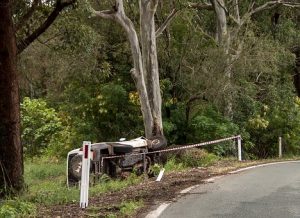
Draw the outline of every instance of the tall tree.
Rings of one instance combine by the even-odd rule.
[[[122,26],[125,31],[130,44],[133,61],[133,69],[130,71],[136,86],[139,95],[145,130],[146,137],[150,138],[154,136],[163,136],[161,105],[162,104],[159,80],[159,71],[156,46],[156,37],[161,34],[172,19],[176,14],[176,10],[173,10],[162,25],[162,26],[156,29],[155,24],[155,20],[154,18],[159,0],[139,0],[140,24],[140,41],[136,29],[133,23],[126,14],[124,9],[123,0],[116,0],[111,10],[99,11],[92,11],[95,15],[106,19],[110,19],[115,21]]]
[[[12,12],[15,5],[17,3],[9,0],[0,0],[0,12],[1,16],[0,23],[0,118],[0,197],[8,193],[17,192],[21,190],[23,186],[23,151],[20,138],[20,105],[18,79],[16,66],[17,56],[20,53],[44,32],[45,32],[54,21],[62,10],[76,1],[74,0],[57,0],[53,6],[46,3],[47,7],[53,7],[53,9],[39,25],[29,31],[22,37],[16,43],[16,35],[34,15],[38,4],[43,4],[39,1],[30,2],[31,6],[27,12],[19,13],[24,15],[17,19],[16,29],[14,26],[13,19],[19,17]]]
[[[283,6],[290,7],[299,7],[300,5],[297,1],[280,0],[268,1],[264,1],[264,3],[258,3],[255,1],[251,1],[251,3],[240,3],[238,0],[229,1],[221,0],[214,0],[204,1],[204,0],[199,3],[189,3],[190,7],[195,8],[199,10],[213,10],[215,14],[216,25],[215,38],[217,44],[223,48],[224,52],[227,56],[227,65],[224,70],[224,74],[227,80],[227,81],[224,85],[225,99],[224,97],[225,104],[225,108],[224,113],[227,117],[232,118],[233,114],[233,105],[232,76],[233,78],[232,67],[233,63],[239,58],[241,53],[243,49],[244,40],[241,36],[241,30],[247,25],[254,15],[263,11],[273,9],[277,7]],[[240,14],[240,10],[241,4],[248,9],[242,14]],[[230,26],[229,21],[232,21]]]
[[[16,64],[16,58],[17,52],[14,28],[12,17],[11,7],[12,1],[8,0],[0,0],[0,12],[1,16],[0,23],[0,118],[1,116],[0,123],[0,197],[5,194],[14,190],[18,191],[22,189],[23,179],[23,167],[22,148],[20,138],[20,117],[19,94]]]

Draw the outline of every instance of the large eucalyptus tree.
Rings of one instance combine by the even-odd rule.
[[[159,80],[159,70],[156,43],[156,37],[161,34],[175,15],[177,11],[173,10],[166,19],[164,23],[158,28],[156,28],[155,21],[155,15],[159,1],[160,0],[139,0],[139,7],[140,19],[139,28],[135,27],[132,21],[125,13],[123,0],[116,0],[111,10],[97,11],[93,10],[93,14],[102,18],[114,20],[116,22],[121,25],[124,30],[129,41],[133,62],[133,67],[130,72],[135,83],[139,96],[143,118],[146,137],[150,138],[154,136],[163,136],[162,115],[161,109],[162,101]],[[137,29],[140,31],[138,36]]]

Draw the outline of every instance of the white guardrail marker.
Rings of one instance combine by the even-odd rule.
[[[238,148],[238,160],[241,161],[242,161],[242,152],[241,141],[241,137],[240,134],[237,138]]]
[[[80,207],[82,208],[86,208],[88,205],[88,201],[89,183],[90,166],[91,152],[91,142],[89,141],[84,141],[83,144],[82,164],[81,178],[80,193]]]
[[[279,158],[282,158],[282,137],[279,137]]]

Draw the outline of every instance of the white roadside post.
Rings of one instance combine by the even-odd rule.
[[[90,165],[91,153],[91,142],[89,141],[84,141],[83,144],[82,164],[81,178],[80,193],[80,207],[82,208],[86,208],[88,205],[88,200],[89,182]]]
[[[279,158],[282,158],[282,137],[279,137],[279,142],[278,140],[279,146]]]
[[[157,182],[161,181],[162,178],[165,170],[166,169],[162,168],[159,173],[158,177],[157,177],[156,181],[159,181]]]
[[[242,161],[242,154],[241,141],[241,137],[239,134],[237,138],[238,150],[238,160],[241,161]]]

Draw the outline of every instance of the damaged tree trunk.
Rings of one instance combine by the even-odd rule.
[[[145,76],[147,90],[151,112],[153,120],[152,135],[158,136],[159,135],[163,135],[162,121],[161,106],[162,102],[161,97],[159,79],[159,73],[157,56],[156,41],[156,32],[154,18],[158,2],[157,0],[150,1],[142,0],[140,3],[140,18],[141,40],[143,63],[143,68]]]
[[[159,72],[157,56],[156,39],[157,32],[155,26],[154,16],[157,8],[158,0],[139,0],[140,14],[140,32],[141,40],[138,39],[138,35],[132,22],[126,15],[124,9],[123,0],[116,0],[112,10],[100,11],[93,11],[94,14],[102,18],[111,19],[115,21],[121,25],[125,31],[130,44],[134,67],[131,72],[133,78],[139,95],[145,130],[145,136],[150,139],[154,136],[163,136],[162,116],[161,107],[162,102],[159,81]],[[163,31],[168,23],[167,21],[164,27],[160,28],[159,32]],[[175,15],[174,11],[168,19]]]

